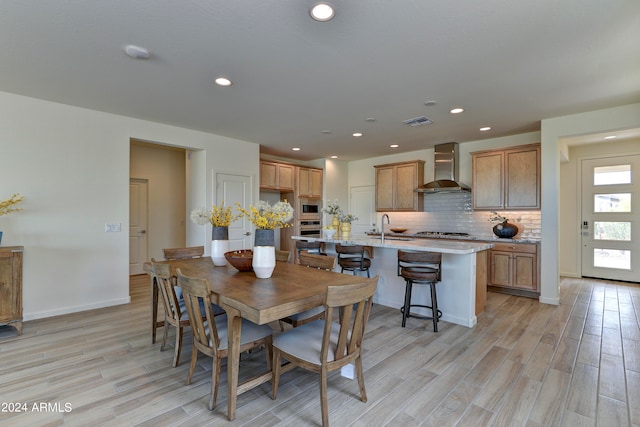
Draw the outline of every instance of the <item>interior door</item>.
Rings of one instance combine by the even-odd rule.
[[[583,276],[607,279],[640,282],[640,155],[582,160],[581,198],[582,210],[582,242],[581,267]]]
[[[376,219],[375,200],[375,186],[359,186],[350,188],[350,201],[349,212],[359,219],[351,223],[352,225],[351,233],[356,234],[363,234],[375,228]]]
[[[148,258],[148,240],[147,229],[148,207],[148,184],[147,180],[141,179],[130,179],[130,193],[129,234],[129,241],[130,275],[144,274],[143,264]]]
[[[235,213],[236,202],[246,208],[253,203],[253,192],[252,177],[248,175],[224,173],[215,173],[216,204],[220,204],[223,200],[226,206],[232,206]],[[253,247],[253,236],[251,224],[245,217],[232,223],[229,227],[229,245],[231,250],[249,249]]]

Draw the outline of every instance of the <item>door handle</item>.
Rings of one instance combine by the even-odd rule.
[[[140,234],[146,234],[146,230],[142,230],[141,229]]]
[[[247,236],[251,235],[251,232],[245,232],[244,235]]]

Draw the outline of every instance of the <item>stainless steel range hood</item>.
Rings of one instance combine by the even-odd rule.
[[[458,181],[458,144],[454,142],[439,144],[434,147],[434,180],[425,184],[414,191],[425,193],[456,192],[471,192],[470,187]]]

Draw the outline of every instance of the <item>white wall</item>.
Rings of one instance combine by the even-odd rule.
[[[188,196],[187,209],[210,205],[214,195],[213,170],[244,172],[259,177],[259,145],[214,135],[0,92],[0,152],[4,161],[0,171],[0,199],[5,199],[17,191],[26,197],[22,212],[0,217],[0,228],[4,232],[2,245],[24,245],[23,305],[26,320],[129,302],[128,258],[129,152],[130,138],[199,150],[194,163],[187,166],[190,182],[198,189]],[[205,244],[208,236],[203,227],[187,222],[187,245]],[[104,233],[105,223],[121,223],[123,232],[118,233]],[[256,184],[254,199],[259,195]]]
[[[581,185],[580,177],[581,171],[581,161],[587,159],[616,156],[636,155],[640,154],[640,140],[636,140],[620,142],[613,140],[600,143],[569,147],[567,162],[560,165],[560,192],[562,196],[560,200],[560,222],[561,226],[559,237],[560,258],[559,269],[561,276],[580,277],[581,273],[581,239],[580,235],[581,211],[580,201]]]

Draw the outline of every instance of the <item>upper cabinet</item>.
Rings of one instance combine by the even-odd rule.
[[[489,210],[506,209],[516,210],[521,209],[540,209],[540,187],[540,144],[532,144],[495,150],[476,152],[472,153],[473,181],[473,208],[480,210],[485,209]]]
[[[297,188],[298,196],[312,198],[322,198],[322,191],[323,173],[322,169],[302,167],[297,167],[298,171],[298,183]]]
[[[293,165],[281,163],[265,161],[260,161],[260,189],[263,190],[286,191],[294,191],[294,174],[295,168]]]
[[[415,161],[380,165],[375,166],[376,176],[376,211],[423,211],[423,194],[413,191],[424,183],[424,161],[416,160]]]

